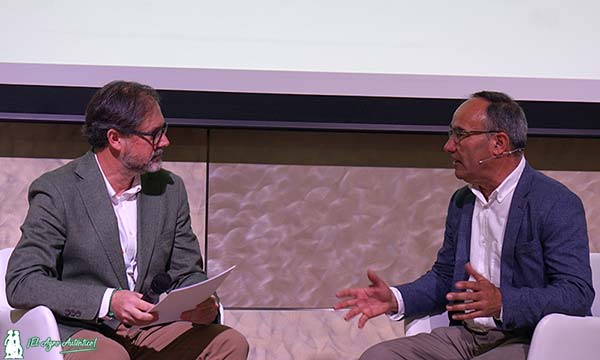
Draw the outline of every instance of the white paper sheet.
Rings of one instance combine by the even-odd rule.
[[[158,324],[180,320],[181,313],[192,309],[215,293],[218,288],[229,274],[236,266],[234,266],[213,277],[202,282],[185,287],[176,289],[167,294],[162,295],[159,302],[148,312],[157,312],[160,318],[155,322],[144,326],[156,325]]]

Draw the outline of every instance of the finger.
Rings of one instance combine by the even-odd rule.
[[[345,314],[344,319],[344,320],[348,321],[350,320],[359,314],[363,313],[362,312],[358,307],[355,307],[353,308]]]
[[[138,310],[139,309],[135,309],[131,312],[131,316],[135,322],[151,322],[155,318],[156,314]]]
[[[335,304],[334,305],[334,309],[337,310],[348,308],[356,305],[357,301],[356,299],[349,299],[351,300],[347,300],[339,302]]]
[[[204,302],[202,303],[197,305],[194,310],[197,312],[201,312],[212,311],[216,309],[215,304],[213,303],[208,303]]]
[[[121,319],[118,320],[127,325],[145,325],[150,323],[158,319],[157,314],[153,313],[142,312],[135,308],[126,309]]]
[[[209,323],[213,322],[216,318],[218,314],[218,310],[215,308],[213,308],[206,312],[207,316],[207,323]]]
[[[335,294],[337,298],[350,297],[356,297],[357,292],[358,294],[359,289],[353,288],[346,288],[348,289],[343,289],[339,291]]]
[[[473,301],[475,302],[459,303],[453,304],[449,304],[446,306],[446,310],[452,312],[461,312],[473,310],[480,310],[484,308],[484,305],[482,301]]]
[[[481,285],[479,282],[473,281],[458,281],[454,286],[458,289],[467,289],[476,291],[480,291],[481,289]]]
[[[463,321],[464,320],[469,320],[482,317],[486,317],[485,313],[482,311],[472,311],[474,312],[453,314],[452,317],[453,320]]]
[[[199,304],[200,305],[210,306],[214,306],[216,303],[216,301],[211,297],[210,297],[206,299],[206,300]]]
[[[212,302],[212,306],[216,308],[217,310],[219,307],[219,302],[216,296],[215,295],[211,295]]]
[[[192,321],[199,316],[197,316],[198,313],[195,308],[191,310],[189,310],[182,312],[180,316],[181,320],[188,321]]]
[[[147,320],[136,321],[135,325],[145,325],[149,324],[158,320],[159,318],[158,314],[154,313],[147,313],[150,314],[152,317]]]
[[[155,305],[151,303],[149,303],[140,299],[139,301],[134,304],[135,307],[142,312],[149,312],[153,309]]]
[[[481,299],[481,293],[479,292],[472,292],[466,291],[464,292],[453,292],[449,293],[446,295],[446,299],[450,301],[476,301]]]
[[[377,275],[375,271],[369,269],[368,271],[367,269],[367,276],[368,278],[371,282],[373,286],[373,287],[377,287],[386,286],[385,282]]]
[[[467,262],[464,267],[466,272],[476,280],[479,281],[487,281],[487,279],[482,275],[476,271],[473,267],[470,262]]]
[[[207,304],[202,306],[196,307],[193,311],[194,313],[199,314],[208,314],[208,316],[213,315],[213,314],[216,316],[218,308],[216,307],[212,304]]]
[[[212,307],[205,311],[191,310],[183,312],[180,316],[181,320],[190,321],[197,324],[208,324],[213,322],[217,315],[217,310]]]
[[[361,329],[365,326],[366,322],[370,319],[369,318],[366,314],[363,314],[359,319],[358,324],[358,328]]]

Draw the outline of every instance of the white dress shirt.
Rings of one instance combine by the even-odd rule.
[[[140,177],[136,176],[133,181],[132,186],[120,195],[117,195],[115,191],[104,174],[96,156],[96,160],[106,185],[108,192],[117,220],[119,233],[119,237],[124,263],[126,268],[126,272],[129,290],[133,290],[135,286],[138,274],[137,263],[137,198],[141,188]],[[106,317],[109,310],[109,303],[112,292],[116,289],[108,287],[104,294],[99,313],[100,318]]]
[[[476,271],[489,280],[496,286],[500,288],[501,255],[504,236],[510,208],[515,189],[525,167],[526,162],[523,155],[519,164],[490,195],[487,201],[480,190],[471,184],[467,185],[476,197],[472,219],[470,255],[470,263]],[[465,321],[466,326],[477,331],[484,331],[497,327],[492,316]],[[391,320],[401,320],[404,316],[405,307],[401,293],[396,287],[390,287],[398,303],[398,313],[388,315]],[[475,280],[470,276],[469,281]]]
[[[520,163],[502,183],[492,192],[487,200],[479,189],[471,185],[468,186],[476,197],[472,220],[471,233],[470,262],[475,270],[499,288],[501,276],[501,254],[509,212],[514,192],[525,166],[525,158],[522,157]],[[477,318],[465,321],[465,325],[471,329],[484,331],[497,327],[492,317],[486,318]],[[474,281],[474,277],[470,276],[468,281]]]

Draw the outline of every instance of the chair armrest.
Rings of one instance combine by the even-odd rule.
[[[28,340],[37,336],[40,342],[49,338],[55,341],[61,341],[57,324],[54,316],[50,309],[44,306],[38,306],[29,310],[4,308],[0,309],[0,333],[3,339],[7,334],[8,330],[18,330],[25,359],[62,359],[63,357],[59,352],[63,350],[61,346],[51,348],[51,351],[47,352],[42,346],[27,348]]]
[[[404,324],[405,336],[411,336],[416,335],[420,333],[430,333],[432,329],[429,316],[426,316],[422,318],[412,319],[405,319]]]
[[[218,312],[219,310],[218,319],[218,324],[224,325],[224,308],[222,304],[222,303],[219,302],[219,307]]]
[[[549,314],[542,319],[535,328],[529,352],[528,359],[530,360],[579,359],[588,359],[595,358],[600,351],[600,342],[598,342],[598,334],[600,334],[600,317],[584,317],[570,316],[562,314]]]
[[[434,328],[449,326],[448,312],[442,312],[444,313],[424,317],[416,319],[405,319],[404,323],[405,329],[405,336],[412,336],[421,333],[430,333]]]

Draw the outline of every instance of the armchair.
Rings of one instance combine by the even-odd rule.
[[[12,252],[13,248],[0,249],[0,339],[3,343],[3,348],[5,351],[0,354],[3,358],[8,357],[6,351],[21,351],[23,358],[36,360],[38,359],[63,360],[62,350],[62,346],[54,347],[49,351],[46,351],[43,346],[34,346],[27,348],[28,340],[37,337],[41,342],[47,339],[56,340],[60,340],[57,323],[53,314],[50,309],[44,306],[38,306],[30,310],[14,309],[8,304],[6,294],[6,285],[5,280],[8,261]],[[224,324],[224,307],[219,303],[219,323]],[[18,331],[18,339],[16,336],[15,330]]]
[[[5,279],[8,261],[13,249],[11,248],[0,249],[0,335],[3,342],[3,357],[7,355],[7,351],[21,351],[21,356],[26,359],[39,359],[62,360],[62,347],[52,347],[50,351],[46,351],[43,346],[37,346],[27,347],[29,339],[38,338],[40,342],[48,339],[59,341],[60,338],[56,321],[50,309],[44,306],[38,306],[30,310],[14,309],[7,303]]]
[[[571,358],[578,359],[587,359],[597,357],[600,347],[596,346],[596,342],[600,333],[600,253],[590,253],[590,259],[593,285],[596,292],[592,308],[592,316],[580,317],[561,314],[548,314],[536,326],[532,339],[528,356],[528,360],[555,360]],[[447,312],[418,319],[405,320],[405,335],[410,336],[425,332],[429,332],[437,327],[448,326],[449,322]]]
[[[529,360],[538,360],[579,359],[591,359],[597,357],[600,348],[596,342],[600,333],[600,253],[591,253],[590,258],[593,285],[596,292],[592,308],[592,316],[580,317],[561,314],[550,314],[544,317],[537,325],[533,335],[528,356]]]

